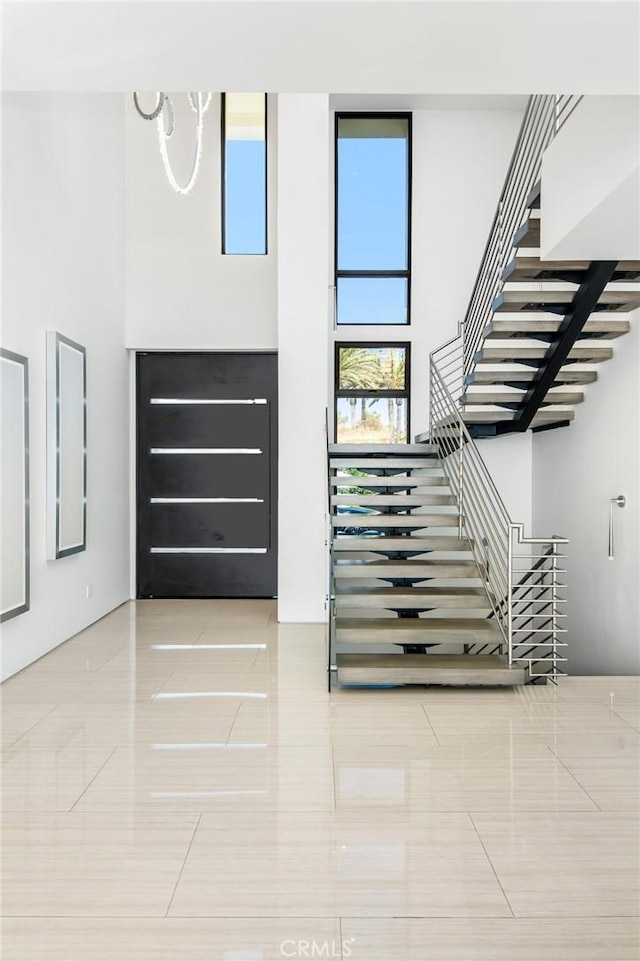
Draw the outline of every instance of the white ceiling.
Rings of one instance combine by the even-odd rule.
[[[267,90],[273,92],[412,93],[435,95],[483,94],[488,95],[560,92],[635,94],[640,90],[639,9],[637,2],[557,2],[545,0],[507,2],[403,0],[315,0],[236,2],[55,2],[18,2],[7,0],[3,3],[4,88],[11,90]]]

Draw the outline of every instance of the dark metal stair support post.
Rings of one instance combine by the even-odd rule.
[[[551,345],[526,395],[520,412],[513,421],[498,424],[495,432],[499,434],[527,430],[559,373],[585,324],[594,310],[607,284],[612,280],[618,261],[596,261],[591,264],[574,298],[571,308],[560,325],[555,340]]]

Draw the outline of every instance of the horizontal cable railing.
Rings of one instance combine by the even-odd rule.
[[[557,95],[555,99],[556,101],[556,118],[555,131],[558,132],[583,98],[583,95]]]
[[[576,95],[538,95],[530,97],[490,231],[488,239],[464,320],[464,341],[463,366],[465,375],[471,372],[475,362],[474,358],[482,343],[484,330],[491,317],[493,301],[501,289],[503,270],[511,258],[514,235],[525,219],[529,198],[540,177],[543,153],[583,97]]]
[[[448,483],[459,507],[458,537],[468,539],[500,633],[496,645],[507,655],[509,664],[522,663],[527,666],[530,678],[545,676],[554,680],[562,674],[559,665],[565,659],[560,656],[564,599],[560,550],[567,540],[561,537],[525,538],[523,525],[512,521],[486,466],[462,418],[458,401],[463,388],[461,372],[462,336],[458,336],[430,356],[430,440],[437,448]],[[470,653],[480,653],[471,646]]]

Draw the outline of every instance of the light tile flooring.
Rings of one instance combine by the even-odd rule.
[[[317,625],[277,625],[272,601],[150,602],[125,605],[8,682],[2,687],[3,961],[269,961],[313,957],[381,961],[639,961],[640,678],[568,678],[560,686],[497,690],[403,689],[326,691],[324,628]]]

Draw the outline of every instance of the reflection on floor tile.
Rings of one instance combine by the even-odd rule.
[[[122,606],[6,683],[2,689],[3,961],[271,961],[312,956],[370,961],[637,961],[640,883],[640,686],[637,678],[567,678],[561,685],[510,690],[394,689],[384,690],[326,689],[326,631],[324,625],[278,625],[274,601],[141,601]]]
[[[639,876],[640,822],[637,810],[633,815],[615,814],[558,814],[551,821],[540,814],[516,813],[508,818],[494,814],[473,814],[473,820],[515,914],[520,917],[620,917],[640,914],[640,880]]]
[[[60,918],[24,919],[9,918],[4,925],[3,961],[121,961],[282,961],[286,958],[308,958],[313,945],[323,953],[315,956],[335,959],[341,956],[340,920],[311,918],[284,918],[272,919],[247,917],[239,919],[164,918],[160,920],[143,918],[114,920],[99,918],[89,920]]]
[[[170,912],[171,916],[243,916],[248,901],[255,916],[345,917],[406,916],[506,916],[512,915],[472,824],[466,815],[435,815],[418,818],[379,815],[285,814],[281,811],[276,814],[220,814],[203,816],[183,869]]]
[[[342,929],[344,942],[349,945],[349,955],[353,961],[481,961],[614,961],[638,961],[640,944],[640,936],[635,919],[547,919],[543,922],[517,918],[489,920],[408,919],[391,918],[359,920],[344,919]]]

